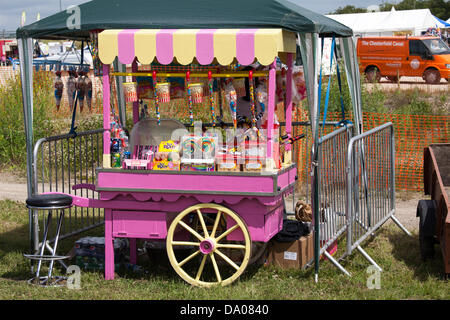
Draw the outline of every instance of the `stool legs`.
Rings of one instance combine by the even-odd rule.
[[[47,221],[46,226],[44,230],[44,234],[43,239],[40,250],[39,255],[42,256],[44,255],[44,252],[47,240],[48,232],[49,228],[51,224],[52,216],[52,211],[49,211]],[[36,281],[40,281],[39,276],[42,263],[42,261],[43,260],[39,259],[36,273]]]
[[[60,215],[58,220],[58,224],[57,229],[55,240],[52,255],[52,257],[55,257],[59,238],[62,221],[64,217],[64,212],[65,211],[61,210]],[[54,260],[51,260],[50,262],[48,274],[48,279],[51,279],[51,276],[53,268]]]
[[[60,235],[61,228],[64,217],[64,209],[60,209],[60,213],[57,222],[57,228],[55,237],[53,247],[47,242],[50,227],[52,223],[52,210],[49,210],[46,225],[45,223],[43,238],[41,245],[39,249],[39,254],[31,255],[23,255],[26,257],[34,260],[38,260],[38,264],[35,277],[27,282],[42,285],[55,285],[61,280],[66,279],[66,277],[56,277],[52,276],[53,269],[55,260],[59,261],[65,267],[61,260],[69,257],[63,256],[58,256],[56,253]],[[40,275],[42,264],[44,260],[50,261],[49,266],[48,272],[47,276],[41,277]],[[50,255],[44,255],[45,249],[47,249],[50,253]]]

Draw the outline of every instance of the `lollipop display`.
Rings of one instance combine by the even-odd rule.
[[[193,118],[193,102],[191,89],[190,82],[190,71],[187,71],[186,74],[187,93],[187,94],[189,110],[189,114],[190,124],[192,125],[194,121]]]
[[[215,104],[214,97],[213,83],[212,76],[212,72],[210,71],[208,71],[208,86],[209,92],[211,113],[212,121],[212,126],[215,127],[216,123],[215,109],[214,104]]]

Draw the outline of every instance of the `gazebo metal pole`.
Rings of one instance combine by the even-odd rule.
[[[319,121],[319,112],[318,97],[319,93],[318,86],[318,80],[321,61],[320,62],[321,53],[320,55],[319,36],[317,33],[308,33],[304,34],[299,34],[302,59],[304,68],[305,80],[307,91],[313,144],[311,152],[311,177],[312,175],[311,200],[313,213],[314,237],[314,253],[315,275],[315,281],[318,282],[319,266],[320,259],[319,214],[318,191],[318,145],[319,133],[318,129]]]
[[[34,194],[33,167],[32,169],[33,159],[33,44],[31,38],[19,38],[18,41],[20,64],[20,71],[22,91],[23,110],[24,118],[24,126],[26,138],[26,150],[27,156],[26,160],[27,168],[27,193],[28,197]],[[29,224],[30,246],[31,254],[38,250],[39,243],[37,234],[38,236],[37,212],[33,212],[33,210],[29,210]]]

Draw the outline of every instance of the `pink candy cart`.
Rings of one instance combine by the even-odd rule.
[[[100,195],[99,200],[72,195],[74,206],[105,208],[105,279],[114,279],[114,238],[129,238],[131,263],[136,263],[136,239],[148,239],[165,243],[168,257],[172,266],[178,275],[190,284],[198,286],[226,285],[237,279],[245,270],[251,259],[252,243],[266,243],[282,229],[284,208],[283,197],[292,192],[297,176],[297,167],[292,161],[291,145],[286,144],[282,163],[273,156],[279,154],[279,145],[275,127],[276,62],[278,57],[287,65],[286,84],[286,131],[289,136],[292,132],[291,116],[292,112],[292,68],[296,47],[296,34],[280,29],[239,29],[129,30],[106,30],[98,34],[99,57],[103,64],[103,93],[104,129],[103,166],[96,171],[96,185],[77,186],[97,191]],[[175,59],[181,65],[189,66],[192,62],[204,66],[228,66],[233,63],[245,66],[258,62],[267,68],[252,72],[235,70],[187,73],[187,78],[225,78],[266,77],[267,81],[267,106],[264,169],[259,171],[193,171],[153,170],[149,167],[141,169],[122,167],[112,169],[110,149],[111,131],[110,114],[111,110],[110,83],[111,76],[127,76],[135,78],[140,76],[161,77],[186,77],[185,73],[142,72],[138,70],[138,63],[150,65],[155,59],[161,65],[173,63]],[[132,72],[112,72],[110,66],[117,56],[121,64],[132,64]],[[133,102],[133,120],[136,125],[139,121],[139,102]]]

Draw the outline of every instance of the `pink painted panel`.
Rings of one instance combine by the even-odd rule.
[[[123,64],[131,64],[135,57],[135,50],[134,35],[139,30],[135,29],[125,29],[118,34],[118,55],[119,61]]]
[[[122,172],[98,172],[98,188],[119,189],[164,190],[198,191],[203,192],[240,192],[273,193],[273,180],[272,176],[229,176],[207,175],[160,174],[147,174],[143,173],[137,174]]]
[[[277,183],[278,187],[282,190],[289,186],[291,184],[295,182],[295,178],[297,174],[297,171],[295,167],[283,173],[277,177]]]
[[[245,222],[247,226],[252,241],[258,241],[267,242],[276,234],[282,229],[283,213],[283,206],[280,206],[271,212],[264,214],[247,214],[242,213],[240,216]],[[227,240],[234,241],[243,241],[243,236],[242,232],[239,228],[238,230],[234,231],[227,236]],[[236,224],[233,219],[227,217],[227,227],[228,229]]]
[[[155,239],[162,239],[166,238],[167,234],[166,214],[163,212],[154,212],[146,211],[148,212],[132,211],[119,211],[113,210],[112,217],[113,220],[112,225],[112,232],[114,237],[142,238]]]
[[[214,58],[214,34],[217,29],[204,29],[198,31],[196,35],[196,57],[198,62],[202,65],[206,65],[211,64]]]
[[[289,185],[289,171],[286,171],[277,177],[277,185],[280,190],[284,189],[285,188]]]
[[[156,35],[156,55],[158,62],[165,65],[170,64],[173,60],[173,33],[178,30],[172,29],[161,29]]]
[[[112,233],[112,210],[106,208],[105,213],[105,279],[110,280],[114,279],[114,251]]]
[[[248,65],[252,64],[255,58],[255,53],[254,42],[255,34],[258,29],[241,29],[236,35],[236,57],[239,63],[243,65]]]

